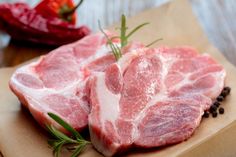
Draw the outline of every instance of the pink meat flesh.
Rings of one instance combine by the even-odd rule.
[[[98,72],[89,80],[90,88],[90,94],[91,112],[89,115],[89,129],[92,142],[96,149],[106,156],[112,156],[118,152],[122,152],[134,146],[149,148],[154,147],[177,143],[188,139],[193,133],[200,123],[204,110],[208,110],[212,102],[220,93],[224,85],[224,81],[226,74],[224,68],[208,55],[204,54],[200,55],[193,48],[183,47],[171,48],[163,47],[155,49],[138,49],[126,54],[117,62],[112,64],[103,71]]]
[[[48,117],[47,113],[52,112],[60,116],[76,129],[79,131],[88,125],[88,114],[90,110],[86,80],[97,71],[102,71],[109,65],[115,62],[113,55],[111,54],[109,46],[106,44],[106,40],[100,32],[96,34],[90,35],[77,42],[63,46],[51,52],[47,55],[42,57],[37,61],[17,69],[11,78],[10,83],[10,87],[25,107],[29,109],[34,118],[43,126],[46,124],[51,124],[64,132],[63,128],[57,125],[52,119]],[[138,43],[132,43],[123,50],[124,54],[125,52],[135,48],[142,47],[142,45]],[[112,41],[115,43],[119,44],[119,41]]]
[[[65,132],[65,130],[53,121],[46,113],[53,112],[61,117],[79,132],[89,124],[89,129],[92,142],[96,149],[106,156],[110,156],[127,150],[133,147],[140,147],[149,148],[167,145],[177,143],[188,139],[194,132],[200,123],[204,111],[209,109],[212,102],[220,93],[223,87],[226,74],[224,68],[208,55],[205,54],[201,55],[193,49],[188,47],[178,47],[174,48],[162,47],[154,49],[144,48],[143,44],[135,42],[130,44],[122,49],[123,56],[117,63],[111,52],[106,40],[102,34],[98,33],[86,37],[79,41],[59,48],[42,57],[37,61],[24,66],[15,71],[9,83],[11,89],[16,95],[24,106],[28,109],[40,125],[44,126],[50,124]],[[119,45],[119,41],[114,41],[114,43]]]

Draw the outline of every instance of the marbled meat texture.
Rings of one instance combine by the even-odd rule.
[[[87,79],[97,71],[103,71],[109,65],[115,62],[115,59],[110,50],[109,44],[107,46],[107,41],[103,34],[99,33],[87,36],[77,42],[67,45],[61,47],[40,58],[38,61],[31,63],[20,68],[15,71],[9,83],[10,87],[25,107],[28,108],[31,113],[38,123],[43,126],[51,124],[62,131],[66,131],[49,117],[46,113],[51,112],[58,115],[66,121],[77,130],[79,131],[86,127],[88,123],[88,115],[90,111],[89,99],[88,98]],[[140,43],[131,43],[122,50],[125,53],[131,50],[144,46]],[[115,40],[114,43],[119,45],[119,40]],[[108,32],[106,33],[112,35],[112,34]]]
[[[174,48],[162,47],[161,48],[149,49],[144,48],[133,51],[124,55],[118,62],[112,64],[104,71],[98,72],[89,80],[90,88],[90,94],[91,112],[89,115],[89,127],[91,139],[95,148],[106,156],[111,156],[115,154],[126,150],[132,147],[141,147],[148,148],[162,146],[170,144],[178,143],[187,139],[191,136],[198,126],[205,110],[209,109],[212,102],[220,93],[223,88],[226,74],[224,68],[216,62],[213,58],[206,54],[201,55],[191,48],[187,47],[178,47]]]

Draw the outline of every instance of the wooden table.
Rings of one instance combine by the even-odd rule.
[[[210,40],[226,57],[230,62],[236,65],[236,23],[234,19],[236,15],[236,0],[189,0],[192,5],[193,10],[206,33]],[[97,31],[97,20],[99,19],[102,23],[104,27],[110,25],[119,20],[121,13],[124,13],[128,16],[132,16],[144,10],[149,8],[158,6],[168,1],[169,0],[101,0],[85,0],[84,4],[81,7],[78,12],[79,19],[79,23],[88,25],[93,31]],[[6,34],[0,33],[0,67],[4,67],[13,66],[17,65],[25,61],[41,55],[46,53],[53,49],[52,47],[45,47],[34,45],[24,44],[15,42],[10,40]],[[26,0],[32,6],[36,4],[38,0]],[[9,2],[9,0],[0,0],[0,2]],[[11,0],[12,2],[17,0]]]

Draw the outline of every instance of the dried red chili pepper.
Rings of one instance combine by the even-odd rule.
[[[73,24],[76,24],[76,20],[77,18],[75,12],[76,9],[82,4],[83,0],[79,0],[81,1],[75,6],[72,0],[44,0],[40,2],[35,8],[36,11],[45,17],[49,19],[51,18],[55,18],[55,17],[63,19],[63,20]]]
[[[30,8],[27,4],[23,3],[17,3],[11,4],[5,3],[0,5],[0,13],[1,11],[0,18],[1,28],[5,30],[14,39],[33,42],[38,43],[50,45],[55,45],[57,46],[73,42],[82,38],[86,35],[90,33],[89,27],[83,26],[77,28],[73,25],[58,18],[54,18],[48,19],[44,17],[35,10]]]

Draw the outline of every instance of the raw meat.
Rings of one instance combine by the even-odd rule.
[[[141,147],[148,148],[162,146],[181,142],[189,138],[200,123],[204,110],[208,110],[212,102],[220,93],[224,85],[224,81],[226,73],[223,67],[217,63],[207,54],[200,55],[193,48],[183,47],[171,48],[163,47],[155,49],[139,49],[126,54],[118,62],[111,64],[104,72],[97,72],[89,81],[90,87],[90,94],[91,112],[89,115],[89,129],[92,142],[96,149],[106,156],[111,156],[117,153],[123,152],[132,147]]]
[[[102,34],[98,33],[93,35],[88,36],[77,42],[59,48],[42,57],[37,61],[17,69],[10,81],[10,87],[25,107],[29,109],[34,118],[43,126],[50,123],[62,131],[66,131],[47,116],[47,112],[52,112],[58,115],[65,120],[78,131],[87,126],[88,120],[88,114],[90,110],[88,99],[86,82],[89,76],[93,74],[94,71],[101,71],[105,69],[105,67],[116,61],[111,53],[109,47],[106,43],[106,40]],[[132,43],[124,49],[124,53],[137,47],[142,47],[142,44],[136,43]],[[119,41],[113,41],[114,43],[119,44]]]

